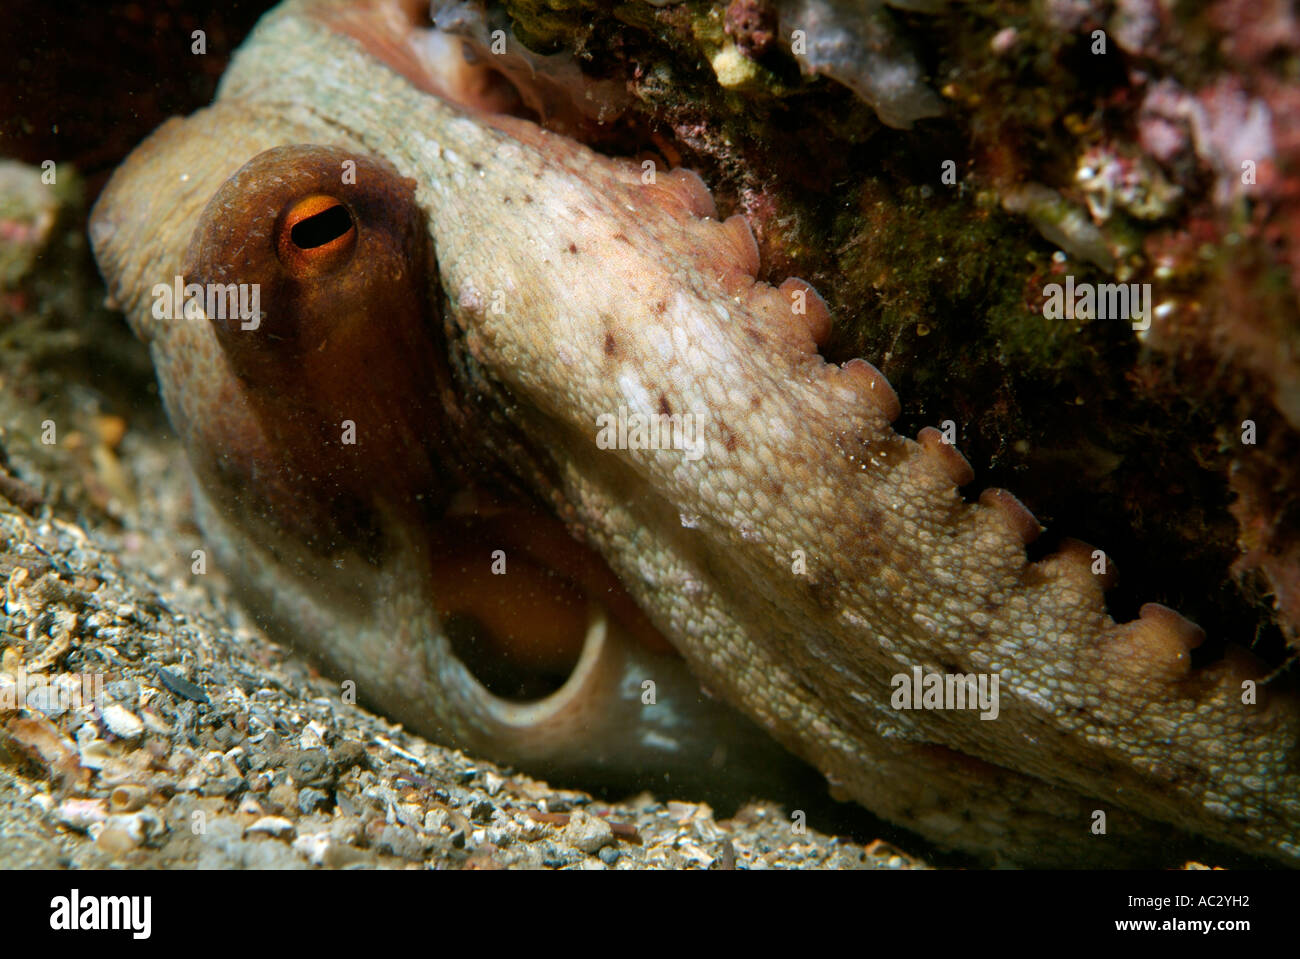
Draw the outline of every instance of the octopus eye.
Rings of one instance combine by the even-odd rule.
[[[319,276],[336,270],[348,261],[355,249],[358,233],[354,216],[346,205],[334,197],[319,194],[306,197],[295,202],[282,217],[276,231],[276,251],[280,260],[292,275],[302,278]]]

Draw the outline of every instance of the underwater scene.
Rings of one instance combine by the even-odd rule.
[[[1300,861],[1300,14],[1287,0],[308,0],[228,4],[190,0],[53,4],[19,0],[0,52],[0,869],[1289,870]]]

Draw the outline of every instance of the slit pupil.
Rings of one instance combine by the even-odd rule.
[[[290,232],[291,241],[300,249],[312,249],[327,245],[348,233],[352,228],[352,216],[343,205],[339,204],[304,219],[294,224]]]

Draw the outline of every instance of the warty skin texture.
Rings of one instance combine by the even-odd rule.
[[[1188,666],[1200,632],[1172,611],[1151,605],[1131,624],[1109,619],[1092,551],[1078,543],[1031,565],[1023,552],[1038,525],[1011,496],[994,490],[970,504],[957,492],[971,468],[931,430],[912,442],[890,430],[898,399],[869,364],[828,365],[816,351],[825,319],[814,293],[798,314],[799,286],[756,283],[757,253],[744,221],[720,222],[699,179],[678,170],[644,184],[639,165],[604,157],[525,121],[460,110],[430,92],[436,85],[404,43],[411,26],[394,5],[289,2],[267,17],[232,63],[214,107],[163,127],[120,170],[95,209],[91,239],[113,295],[151,348],[166,403],[199,477],[201,520],[221,563],[264,617],[343,676],[357,678],[361,696],[417,730],[486,755],[560,773],[674,762],[696,768],[715,741],[731,741],[732,771],[763,752],[730,717],[693,691],[671,658],[654,656],[607,623],[562,699],[541,716],[492,704],[443,642],[430,588],[428,539],[393,496],[369,503],[384,545],[378,560],[356,548],[323,558],[277,521],[262,489],[275,487],[273,442],[208,324],[153,320],[150,288],[182,271],[207,202],[242,165],[272,147],[312,143],[390,164],[396,179],[409,178],[437,261],[429,280],[456,394],[443,407],[519,485],[597,552],[702,684],[822,771],[838,793],[941,844],[999,861],[1066,864],[1168,861],[1171,839],[1189,835],[1292,865],[1300,855],[1297,701],[1278,683],[1259,683],[1257,704],[1242,704],[1242,681],[1265,676],[1240,650],[1196,672]],[[890,678],[920,665],[926,672],[998,674],[999,718],[980,721],[977,711],[894,710]],[[707,453],[693,461],[677,450],[598,449],[596,417],[620,410],[703,414]],[[647,733],[666,713],[679,718],[676,750]],[[638,705],[641,677],[655,679],[665,711]],[[1096,810],[1106,813],[1107,835],[1093,835]]]

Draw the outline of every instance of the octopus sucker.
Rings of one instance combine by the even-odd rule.
[[[996,515],[1012,530],[1023,545],[1028,546],[1037,539],[1042,528],[1035,516],[1011,492],[998,488],[989,488],[981,493],[979,501],[989,512]]]
[[[432,738],[547,774],[633,782],[651,772],[743,779],[787,750],[816,767],[840,794],[943,845],[1004,863],[1156,863],[1170,839],[1200,840],[1293,865],[1300,842],[1300,775],[1289,762],[1300,728],[1296,697],[1237,654],[1201,669],[1192,663],[1201,632],[1171,609],[1148,603],[1133,622],[1114,623],[1103,600],[1114,573],[1103,553],[1071,543],[1032,564],[1025,552],[1041,524],[1010,492],[990,488],[971,503],[960,495],[977,470],[933,427],[908,440],[892,429],[903,407],[888,379],[864,357],[837,366],[821,356],[833,322],[824,300],[803,280],[766,283],[748,221],[720,214],[700,176],[605,156],[526,117],[528,98],[453,62],[404,3],[290,0],[265,17],[233,61],[213,106],[159,128],[117,171],[94,210],[91,239],[112,295],[151,350],[165,402],[194,470],[201,523],[219,561],[262,622],[351,680],[368,703]],[[150,290],[176,276],[205,285],[258,284],[264,309],[257,321],[156,316]],[[998,710],[901,708],[890,702],[894,678],[917,669],[1000,679]],[[1096,808],[1119,825],[1109,841],[1089,829]]]
[[[974,480],[974,472],[969,463],[953,445],[945,441],[941,432],[932,427],[925,427],[918,434],[917,440],[922,446],[927,456],[946,475],[952,486],[963,487]]]

